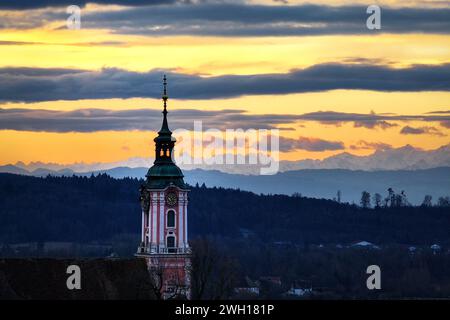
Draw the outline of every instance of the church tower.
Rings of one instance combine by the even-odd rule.
[[[167,299],[183,296],[190,299],[190,279],[189,275],[190,263],[190,249],[188,243],[187,212],[188,196],[189,191],[183,179],[182,170],[173,162],[173,151],[176,140],[169,129],[167,117],[167,84],[166,77],[164,74],[163,83],[163,119],[161,128],[155,140],[155,160],[153,165],[146,174],[146,182],[140,187],[140,196],[142,211],[141,243],[135,256],[146,259],[149,270],[153,278],[154,283],[162,298]]]

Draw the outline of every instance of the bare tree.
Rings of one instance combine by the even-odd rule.
[[[389,207],[395,207],[396,200],[396,196],[394,191],[391,187],[389,188],[388,189],[388,195],[386,199],[385,197],[385,207],[391,206]]]
[[[424,199],[421,205],[425,207],[431,207],[432,205],[432,196],[430,195],[425,195]]]
[[[406,194],[406,193],[403,189],[400,194],[400,199],[399,206],[409,206],[411,205],[408,200]]]
[[[149,268],[150,277],[151,289],[153,292],[157,300],[162,300],[163,298],[162,287],[163,289],[164,273],[163,269],[156,260],[152,264]]]
[[[410,204],[407,198],[405,191],[403,190],[398,194],[396,194],[392,188],[388,188],[388,196],[385,200],[385,207],[395,207],[410,206]]]
[[[360,203],[362,208],[370,208],[370,193],[366,191],[363,191],[361,195],[361,198]]]
[[[448,196],[444,197],[439,197],[437,205],[440,207],[449,207],[450,205],[450,197]]]
[[[194,254],[192,260],[192,271],[191,275],[192,289],[192,293],[193,299],[227,299],[232,293],[236,279],[236,272],[237,266],[235,260],[225,254],[217,249],[218,244],[207,238],[202,238],[191,241]]]
[[[379,208],[381,207],[382,197],[379,193],[375,193],[373,197],[373,204],[375,208]]]

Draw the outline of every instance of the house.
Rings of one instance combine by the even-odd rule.
[[[441,251],[441,246],[437,244],[434,244],[430,246],[430,247],[433,252],[433,254],[435,254]]]
[[[291,288],[284,294],[288,296],[303,297],[310,295],[313,293],[312,284],[310,281],[304,280],[298,280],[293,283],[291,287]]]
[[[293,286],[294,287],[291,287],[289,291],[286,292],[286,295],[301,297],[307,296],[313,293],[312,288],[297,288]]]
[[[257,287],[239,287],[234,289],[234,292],[239,295],[253,295],[258,296],[260,293],[260,289]]]
[[[255,281],[250,278],[251,277],[245,276],[245,278],[242,278],[240,282],[240,286],[235,288],[234,289],[234,293],[239,297],[246,297],[244,298],[258,296],[260,295],[260,289],[261,283],[257,280]]]
[[[362,241],[355,243],[350,246],[350,247],[357,248],[377,249],[380,249],[380,247],[374,244],[367,241]]]

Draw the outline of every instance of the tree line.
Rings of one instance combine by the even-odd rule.
[[[379,208],[383,207],[385,208],[390,207],[392,208],[406,206],[411,206],[411,205],[407,198],[405,191],[403,189],[400,193],[396,193],[392,187],[387,189],[388,194],[384,199],[381,194],[377,193],[376,192],[373,196],[368,192],[364,190],[361,194],[360,206],[364,208]],[[450,207],[450,196],[442,196],[438,198],[438,201],[434,205],[438,207]],[[433,207],[432,197],[431,195],[425,195],[420,207]],[[340,193],[338,190],[338,196]]]
[[[450,243],[448,228],[450,221],[448,206],[438,205],[411,206],[403,199],[403,195],[392,192],[388,193],[389,201],[372,208],[325,199],[306,198],[299,195],[259,195],[238,189],[212,188],[204,186],[191,186],[189,197],[189,235],[193,238],[199,236],[217,236],[227,239],[245,238],[249,241],[265,243],[288,242],[295,244],[348,243],[363,240],[379,243],[415,243],[419,244]],[[63,241],[83,243],[94,242],[125,243],[133,245],[133,238],[138,243],[140,224],[139,186],[144,182],[138,179],[114,179],[106,175],[86,177],[52,177],[40,178],[6,174],[0,174],[0,243]],[[373,199],[365,194],[364,199]]]

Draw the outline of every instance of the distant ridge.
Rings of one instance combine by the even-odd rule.
[[[337,169],[360,170],[370,171],[383,170],[412,170],[427,169],[439,167],[446,167],[450,166],[450,143],[437,149],[428,151],[415,148],[410,145],[407,145],[400,148],[395,148],[382,150],[378,150],[372,154],[367,156],[359,156],[351,154],[347,152],[341,153],[337,155],[329,157],[323,160],[316,160],[286,161],[281,163],[281,170],[286,171],[302,169]]]
[[[294,161],[280,161],[280,172],[307,169],[339,169],[373,171],[386,170],[417,170],[441,167],[450,167],[450,144],[448,144],[433,150],[422,150],[408,145],[398,148],[388,148],[376,151],[372,154],[367,156],[359,156],[346,152],[341,153],[321,160],[307,159]],[[41,175],[46,172],[41,169],[47,169],[53,172],[59,172],[64,169],[69,175],[71,171],[78,173],[87,173],[100,171],[104,171],[117,168],[148,168],[153,164],[153,159],[149,158],[134,157],[127,160],[108,163],[93,163],[89,164],[81,163],[75,163],[66,165],[53,163],[33,162],[26,164],[22,162],[15,163],[17,164],[0,167],[0,172],[5,172],[23,174],[31,172],[35,175]],[[179,166],[184,170],[200,169],[207,170],[218,170],[227,173],[260,175],[260,168],[255,165],[214,165],[210,166],[202,165],[181,165]]]
[[[342,201],[359,203],[362,191],[367,191],[372,194],[379,193],[385,197],[388,188],[392,187],[397,193],[404,189],[411,204],[420,204],[425,195],[431,195],[435,201],[441,196],[450,196],[450,166],[421,170],[386,170],[372,171],[337,169],[307,169],[281,172],[275,175],[265,176],[230,174],[214,170],[204,170],[200,169],[184,170],[185,181],[192,185],[205,183],[209,187],[225,187],[251,191],[258,194],[288,194],[299,193],[308,197],[332,199],[336,197],[337,191],[340,190],[342,195]],[[114,178],[145,178],[148,168],[137,168],[119,167],[108,170],[103,170],[84,173],[78,173],[62,170],[58,171],[42,170],[36,170],[31,173],[26,171],[25,175],[44,176],[50,174],[56,176],[69,176],[74,175],[87,176],[105,173]],[[6,166],[8,170],[14,171],[22,169]],[[1,167],[0,172],[4,172]]]
[[[409,145],[400,148],[379,150],[368,156],[358,156],[347,153],[343,153],[321,160],[280,161],[280,172],[272,176],[259,176],[259,167],[246,165],[210,166],[199,167],[189,166],[181,166],[186,177],[186,181],[191,184],[204,183],[208,186],[219,186],[242,189],[258,193],[279,193],[284,194],[301,193],[306,196],[332,199],[340,189],[343,201],[359,203],[362,191],[385,194],[387,188],[391,187],[398,191],[405,190],[412,204],[420,204],[426,194],[432,195],[435,201],[439,196],[450,196],[450,143],[437,149],[428,151],[415,148]],[[9,173],[42,177],[47,175],[62,176],[80,175],[85,176],[104,173],[116,178],[144,178],[152,162],[151,158],[133,158],[122,162],[86,164],[76,163],[71,165],[49,164],[38,162],[27,164],[21,162],[11,165],[0,166],[0,173]]]

